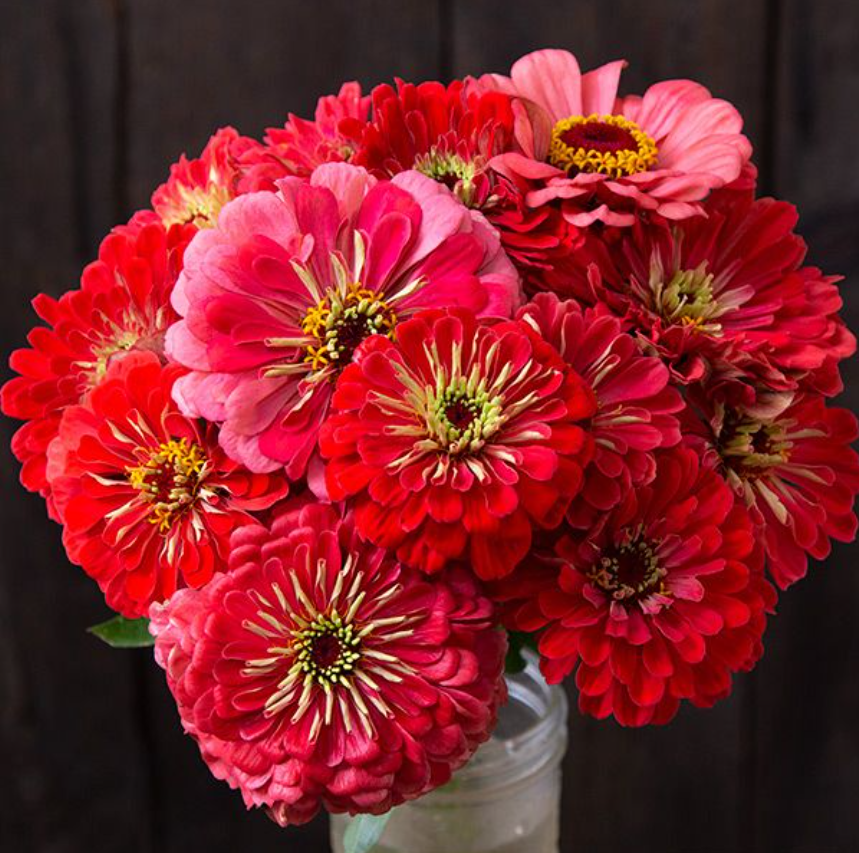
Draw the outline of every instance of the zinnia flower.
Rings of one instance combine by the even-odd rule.
[[[257,141],[239,135],[235,129],[227,127],[219,130],[209,139],[199,158],[188,160],[184,154],[171,166],[169,179],[157,188],[151,198],[152,207],[167,227],[176,224],[187,224],[199,228],[212,227],[216,222],[221,208],[238,194],[243,177],[242,158],[250,158],[253,153],[258,157],[261,146]],[[282,169],[276,177],[283,177],[285,173]]]
[[[516,129],[517,149],[495,156],[490,166],[502,175],[532,184],[526,200],[534,209],[560,200],[566,219],[580,228],[598,221],[615,226],[631,226],[638,211],[653,213],[675,221],[703,212],[699,203],[712,190],[736,179],[751,155],[751,145],[741,133],[742,119],[734,106],[713,97],[705,87],[687,80],[664,81],[650,87],[643,96],[616,97],[623,62],[613,62],[582,75],[575,57],[563,50],[542,50],[524,56],[513,65],[510,77],[488,74],[471,83],[471,90],[479,92],[500,91],[521,100]]]
[[[847,409],[827,407],[819,395],[777,396],[773,404],[752,409],[729,406],[704,389],[693,398],[709,429],[709,447],[717,453],[726,479],[750,509],[754,520],[762,527],[762,540],[767,553],[769,573],[782,590],[806,575],[809,556],[821,561],[830,554],[832,539],[849,543],[855,538],[858,524],[853,505],[859,489],[859,457],[850,445],[859,435],[856,417]]]
[[[447,87],[435,81],[415,85],[399,81],[396,90],[387,84],[373,89],[373,116],[363,131],[352,161],[367,168],[377,177],[386,178],[413,168],[446,185],[466,206],[481,211],[498,231],[503,247],[522,275],[525,287],[539,290],[530,280],[542,280],[542,275],[561,259],[570,255],[581,243],[580,231],[565,220],[558,209],[547,205],[536,211],[526,205],[521,182],[502,177],[487,167],[491,159],[511,148],[516,104],[509,96],[498,92],[466,94],[463,83],[456,80]]]
[[[366,168],[379,177],[388,177],[413,169],[447,185],[467,207],[485,208],[493,203],[493,181],[485,169],[489,159],[506,148],[513,131],[513,114],[508,97],[497,93],[465,97],[462,81],[455,81],[448,86],[433,81],[415,85],[399,81],[396,90],[388,85],[380,85],[372,91],[373,117],[364,130],[353,162]]]
[[[497,708],[506,695],[502,676],[506,644],[503,632],[494,627],[492,606],[468,573],[460,569],[429,579],[359,538],[350,517],[342,518],[332,506],[294,502],[274,520],[272,528],[246,527],[234,535],[229,571],[200,590],[181,590],[164,606],[153,605],[151,627],[156,636],[156,659],[165,670],[186,731],[195,738],[214,775],[240,790],[248,807],[263,806],[280,825],[305,823],[324,805],[329,811],[381,813],[447,782],[489,736],[495,724]]]
[[[716,472],[701,467],[696,453],[681,447],[658,453],[656,477],[650,484],[627,492],[618,507],[599,517],[589,531],[568,531],[541,567],[526,566],[505,582],[504,598],[517,598],[518,575],[523,577],[522,591],[534,586],[529,574],[543,574],[542,589],[511,612],[510,623],[526,631],[542,630],[539,641],[543,672],[555,684],[574,671],[582,712],[602,719],[612,715],[624,726],[668,723],[684,698],[699,707],[708,707],[730,693],[733,673],[750,669],[760,656],[767,611],[773,608],[776,593],[763,577],[761,556],[749,514]]]
[[[356,81],[343,84],[337,95],[323,96],[317,103],[314,120],[307,120],[291,114],[283,127],[266,129],[265,145],[249,149],[242,159],[245,180],[254,188],[276,189],[275,182],[280,178],[291,175],[309,177],[316,167],[331,162],[350,162],[368,120],[370,109],[370,97],[362,94],[361,87]]]
[[[47,447],[56,435],[62,411],[68,406],[79,403],[87,392],[102,380],[110,362],[133,350],[163,351],[163,339],[168,325],[177,318],[169,304],[169,295],[181,265],[182,254],[190,236],[189,229],[176,226],[168,231],[150,215],[136,218],[111,233],[100,245],[99,258],[84,270],[80,289],[68,292],[57,300],[41,293],[32,303],[36,312],[49,326],[34,328],[28,335],[29,348],[13,351],[9,366],[19,374],[2,387],[2,407],[4,414],[27,421],[14,436],[11,449],[22,463],[21,482],[26,488],[46,496],[52,517],[56,517],[45,473]]]
[[[643,354],[632,337],[623,328],[621,321],[600,307],[583,309],[573,300],[561,302],[553,294],[538,294],[518,315],[551,344],[592,390],[596,401],[596,410],[586,427],[594,440],[595,454],[592,465],[587,469],[583,489],[571,508],[579,523],[590,524],[595,513],[604,512],[619,502],[627,491],[650,481],[655,473],[654,450],[678,444],[681,438],[679,422],[675,416],[684,406],[682,396],[669,385],[670,373],[659,359]]]
[[[714,375],[724,380],[761,382],[774,390],[793,390],[800,386],[832,395],[841,389],[837,363],[855,351],[855,339],[839,316],[842,303],[834,277],[823,276],[818,268],[803,266],[806,244],[793,232],[798,216],[793,205],[771,199],[754,200],[752,190],[716,192],[703,206],[707,215],[664,226],[638,223],[611,243],[591,239],[576,258],[580,273],[569,278],[569,294],[605,303],[632,325],[649,349],[666,360],[678,381],[687,382]]]
[[[179,414],[171,400],[171,386],[182,370],[174,366],[163,367],[154,353],[134,353],[110,365],[102,382],[88,396],[84,404],[65,409],[57,437],[50,446],[47,472],[58,511],[64,524],[63,539],[68,556],[98,582],[110,606],[127,617],[146,615],[150,602],[166,600],[179,586],[201,586],[226,567],[231,531],[250,521],[249,511],[266,509],[287,492],[287,483],[281,476],[252,474],[227,458],[217,444],[215,427],[206,427]]]
[[[279,194],[263,192],[241,196],[223,210],[217,227],[198,234],[189,247],[173,301],[183,320],[168,333],[168,352],[193,372],[176,382],[176,397],[185,412],[224,424],[219,438],[230,456],[258,472],[285,466],[290,479],[302,476],[315,450],[319,425],[325,416],[336,377],[365,336],[391,334],[398,323],[420,309],[440,305],[462,305],[488,315],[509,316],[520,302],[518,277],[500,247],[497,237],[479,214],[467,210],[441,186],[417,172],[403,173],[390,182],[378,182],[363,169],[345,164],[330,164],[317,169],[309,181],[294,178],[281,181]]]
[[[429,572],[439,571],[450,560],[466,560],[481,579],[507,575],[529,550],[533,525],[547,529],[557,525],[582,482],[582,470],[592,454],[592,442],[578,422],[594,414],[594,397],[582,381],[526,323],[512,321],[480,324],[467,310],[425,313],[397,327],[396,344],[380,336],[367,342],[339,378],[332,413],[319,437],[328,491],[334,500],[355,496],[356,522],[361,533],[384,548],[396,549],[400,560]]]

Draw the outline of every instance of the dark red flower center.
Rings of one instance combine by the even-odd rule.
[[[623,150],[638,150],[638,144],[630,131],[623,127],[612,125],[599,121],[593,121],[573,126],[559,135],[560,139],[568,146],[572,148],[582,148],[602,152],[613,152]]]
[[[579,173],[598,173],[617,178],[631,175],[651,169],[656,164],[658,152],[654,140],[634,122],[619,115],[594,115],[587,116],[579,115],[569,117],[557,122],[553,129],[548,154],[548,161],[573,176]]]
[[[310,657],[314,664],[321,669],[327,669],[336,663],[341,654],[342,648],[341,644],[337,637],[331,634],[326,634],[317,638],[312,645],[310,653]]]
[[[329,616],[319,615],[314,623],[297,633],[293,649],[302,671],[316,683],[325,686],[339,683],[343,678],[352,674],[361,658],[361,638],[353,625],[345,622],[336,612]]]
[[[444,416],[452,427],[460,431],[463,431],[470,427],[476,418],[477,414],[475,407],[464,399],[457,399],[450,403],[444,410]]]
[[[594,583],[618,601],[636,600],[657,592],[667,594],[661,581],[667,573],[661,566],[657,555],[658,543],[638,536],[627,535],[620,542],[604,550],[598,562],[588,575]]]

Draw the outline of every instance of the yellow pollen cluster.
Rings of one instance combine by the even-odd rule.
[[[345,364],[356,347],[368,336],[378,334],[390,336],[396,324],[397,317],[385,300],[375,291],[362,287],[360,282],[356,282],[347,289],[345,296],[336,291],[329,291],[319,303],[309,309],[302,321],[302,331],[317,341],[307,346],[304,360],[315,370],[323,369],[332,363]]]
[[[592,114],[587,116],[572,116],[558,122],[553,128],[548,157],[549,162],[559,168],[574,172],[599,173],[618,178],[646,171],[656,163],[658,151],[655,141],[634,122],[618,115],[606,115]],[[625,137],[629,141],[619,141],[603,144],[595,137],[592,145],[587,144],[589,132],[597,134],[603,130],[613,133],[621,140]],[[579,144],[571,145],[569,141],[571,136],[579,137]]]
[[[200,483],[204,475],[207,460],[203,451],[197,444],[189,442],[186,437],[179,440],[172,439],[158,447],[143,464],[125,469],[129,483],[140,492],[143,499],[152,504],[148,521],[164,533],[168,531],[177,517],[196,500]]]

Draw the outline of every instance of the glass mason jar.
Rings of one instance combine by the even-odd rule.
[[[498,726],[490,741],[481,747],[469,764],[456,773],[450,784],[394,810],[374,853],[558,853],[561,785],[561,762],[567,745],[567,701],[562,688],[547,686],[540,673],[535,656],[529,655],[525,671],[508,677],[510,700],[500,713]],[[344,815],[331,816],[331,840],[333,853],[343,853],[343,836],[350,819]]]

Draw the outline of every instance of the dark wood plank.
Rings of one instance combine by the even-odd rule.
[[[0,468],[4,499],[0,525],[0,635],[2,686],[0,741],[4,771],[0,809],[0,849],[12,851],[149,851],[145,767],[134,719],[134,693],[130,658],[107,649],[84,632],[85,627],[105,618],[107,612],[97,587],[64,558],[58,527],[47,520],[42,500],[20,490],[17,465],[7,447],[14,425],[4,419]],[[115,214],[109,176],[113,155],[111,135],[114,20],[108,4],[87,0],[72,5],[50,0],[24,4],[4,0],[0,5],[0,189],[0,254],[2,258],[0,326],[4,349],[20,346],[35,318],[27,303],[40,290],[56,295],[76,284],[80,268],[96,251],[96,235],[106,229]]]
[[[856,808],[859,781],[859,686],[854,665],[859,658],[859,625],[855,618],[855,604],[859,597],[859,546],[837,546],[825,564],[813,566],[808,578],[784,594],[767,642],[767,653],[756,674],[757,715],[757,851],[789,850],[793,853],[852,853],[859,837]],[[847,322],[855,332],[859,325],[859,174],[850,166],[859,129],[859,117],[851,105],[859,99],[859,7],[848,0],[821,0],[812,4],[786,0],[781,6],[773,147],[775,156],[774,191],[800,206],[800,229],[810,244],[810,260],[830,272],[846,275],[842,288]],[[859,364],[854,357],[843,370],[846,391],[839,404],[859,410]]]
[[[626,849],[680,853],[720,853],[743,850],[742,835],[750,820],[746,789],[738,784],[746,776],[747,682],[741,677],[733,697],[708,713],[686,708],[668,728],[632,731],[582,718],[575,709],[571,712],[570,749],[565,766],[563,849],[610,853]],[[635,2],[580,2],[507,5],[503,17],[489,0],[459,0],[454,11],[453,71],[458,74],[508,70],[512,61],[528,51],[552,45],[576,52],[583,70],[619,57],[630,61],[622,85],[622,93],[641,92],[647,85],[660,79],[687,77],[704,82],[715,94],[735,102],[746,117],[746,129],[756,144],[765,137],[766,48],[766,9],[763,0],[691,3],[677,0],[642,5]]]
[[[312,4],[265,0],[240,6],[230,2],[168,2],[164,0],[131,0],[128,6],[128,136],[129,198],[134,205],[143,205],[180,151],[197,152],[215,127],[230,123],[243,132],[258,136],[266,126],[282,124],[288,112],[311,116],[317,97],[336,91],[344,80],[357,79],[368,86],[397,75],[418,80],[437,74],[439,28],[435,4],[411,0],[394,5],[378,0],[358,4],[337,0],[321,8]],[[149,670],[146,679],[151,752],[157,776],[155,836],[160,850],[167,852],[203,849],[213,852],[239,850],[322,851],[327,849],[327,823],[323,817],[307,828],[283,832],[261,814],[246,814],[240,796],[210,776],[191,740],[184,737],[160,671]]]
[[[164,0],[131,0],[129,7],[130,42],[129,153],[131,201],[142,206],[156,184],[162,180],[168,166],[183,150],[198,151],[214,128],[230,123],[249,135],[259,135],[266,126],[282,124],[288,111],[311,118],[317,97],[337,91],[343,81],[356,79],[368,87],[397,75],[412,80],[436,75],[439,49],[437,4],[413,0],[392,4],[386,0],[368,0],[359,4],[342,0],[326,3],[324,8],[308,3],[263,0],[238,6],[228,0],[194,0],[180,4]]]

